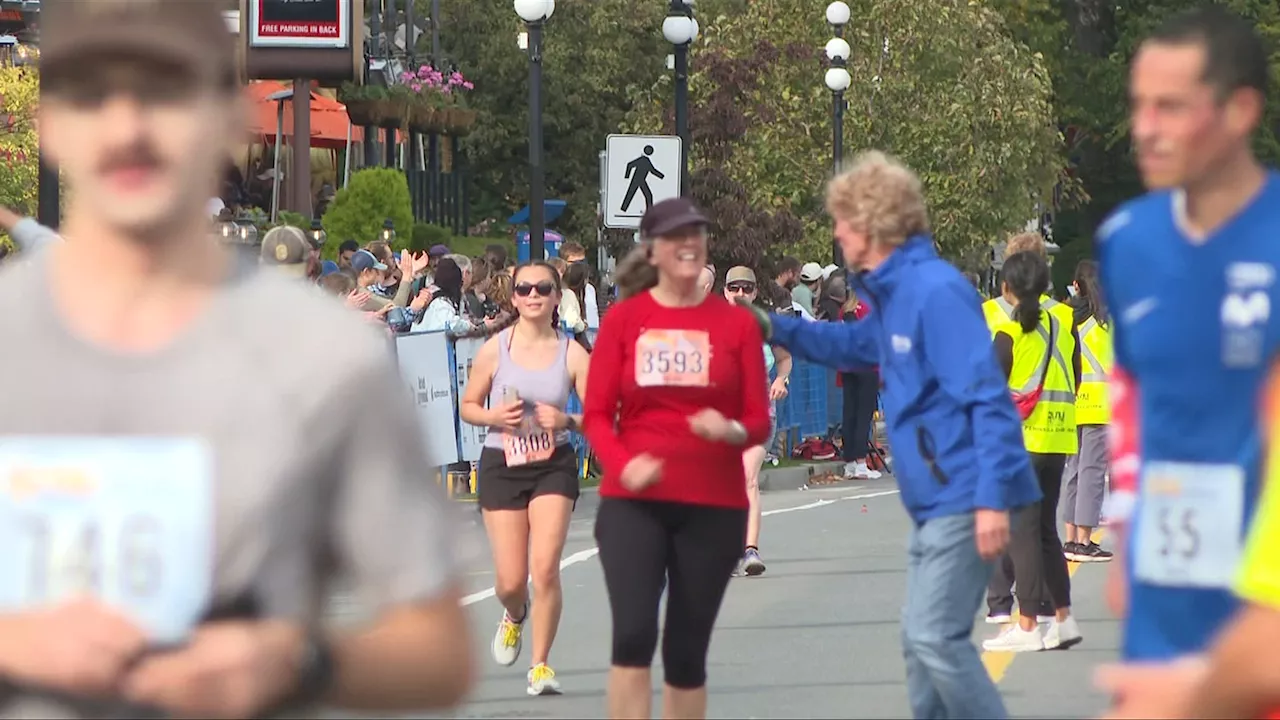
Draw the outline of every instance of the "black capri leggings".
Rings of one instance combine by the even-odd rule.
[[[695,689],[705,686],[707,657],[711,635],[730,577],[741,556],[747,524],[747,510],[667,502],[602,497],[594,529],[612,612],[612,665],[622,667],[651,667],[658,638],[658,612],[665,577],[668,581],[666,619],[662,642],[662,655],[666,684],[679,689]]]

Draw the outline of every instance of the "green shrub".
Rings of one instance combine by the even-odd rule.
[[[434,245],[443,244],[451,247],[454,237],[449,229],[443,226],[429,223],[417,223],[413,226],[411,238],[407,247],[414,252],[424,252]]]
[[[309,221],[303,214],[285,210],[280,210],[277,215],[277,219],[276,226],[290,226],[309,231],[311,226]]]
[[[390,217],[397,231],[396,247],[403,247],[411,241],[413,224],[412,206],[407,181],[403,173],[393,168],[367,168],[353,174],[348,185],[337,193],[323,217],[322,222],[328,238],[324,253],[327,258],[333,255],[341,242],[351,238],[363,245],[378,239],[385,221]]]

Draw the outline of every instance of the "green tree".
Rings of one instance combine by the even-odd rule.
[[[391,219],[405,245],[410,239],[414,222],[410,195],[405,175],[397,169],[377,167],[361,170],[353,174],[347,187],[339,190],[323,216],[322,223],[328,239],[326,249],[333,253],[342,241],[353,239],[363,244],[377,239],[387,219]]]
[[[21,214],[31,215],[35,210],[38,182],[38,145],[34,119],[38,98],[38,75],[31,69],[0,66],[0,167],[0,204]]]
[[[568,237],[589,244],[594,241],[599,184],[598,156],[609,134],[618,132],[638,88],[649,88],[664,71],[664,58],[671,51],[660,32],[666,5],[654,0],[592,0],[560,3],[544,29],[544,130],[546,197],[567,200],[567,211],[555,225]],[[508,0],[459,0],[442,4],[441,39],[445,55],[476,83],[468,101],[480,116],[473,132],[465,141],[474,184],[472,217],[504,219],[528,202],[528,58],[515,41],[523,26]],[[420,17],[429,11],[429,0],[417,0]]]
[[[1000,16],[981,5],[955,0],[918,4],[879,0],[855,0],[847,38],[854,49],[848,66],[854,82],[846,94],[845,143],[847,149],[879,148],[896,154],[920,174],[924,181],[937,237],[951,257],[966,256],[1033,219],[1035,202],[1049,198],[1064,165],[1060,137],[1053,123],[1049,78],[1040,57],[1010,37]],[[733,156],[722,168],[745,188],[754,207],[787,210],[802,219],[804,239],[777,249],[820,260],[830,253],[829,221],[822,212],[822,188],[831,171],[832,115],[830,94],[823,83],[823,45],[831,36],[818,7],[800,0],[762,0],[742,5],[731,0],[709,0],[698,5],[704,29],[694,51],[691,93],[696,108],[717,85],[749,83],[752,87],[742,109],[745,117]],[[765,59],[754,77],[714,75],[703,60],[707,52]],[[662,99],[671,91],[665,78],[654,87],[632,121],[636,130],[657,130],[663,126]],[[696,151],[698,134],[717,118],[700,117],[696,109],[690,121]],[[694,152],[694,167],[718,161]]]
[[[1014,36],[1042,54],[1053,78],[1055,112],[1066,135],[1071,174],[1082,192],[1060,209],[1054,225],[1054,239],[1064,245],[1077,241],[1088,242],[1098,224],[1117,204],[1144,192],[1130,156],[1126,91],[1129,61],[1144,38],[1171,14],[1202,4],[1196,0],[1147,0],[1135,3],[1108,4],[1099,0],[989,0],[989,5],[1005,18]],[[1280,48],[1280,7],[1269,0],[1219,0],[1224,5],[1250,20],[1273,49]],[[1256,143],[1260,157],[1273,164],[1280,161],[1280,98],[1273,92]],[[1272,78],[1280,78],[1280,53],[1274,50],[1271,59]]]

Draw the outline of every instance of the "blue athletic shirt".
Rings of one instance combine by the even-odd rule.
[[[1112,335],[1116,365],[1131,377],[1136,393],[1141,466],[1125,561],[1130,591],[1123,645],[1126,660],[1163,659],[1203,651],[1237,606],[1230,589],[1243,538],[1258,495],[1262,459],[1257,406],[1270,361],[1280,344],[1280,324],[1270,310],[1280,306],[1280,174],[1271,171],[1260,193],[1240,212],[1202,242],[1193,241],[1175,220],[1183,198],[1173,191],[1154,192],[1123,205],[1099,228],[1097,250],[1102,284],[1115,319]]]

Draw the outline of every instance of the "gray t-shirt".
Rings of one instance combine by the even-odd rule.
[[[437,598],[456,580],[455,523],[424,455],[412,401],[384,338],[357,314],[279,274],[245,267],[167,348],[151,354],[124,354],[95,346],[72,334],[57,311],[47,286],[50,252],[39,251],[0,270],[0,439],[0,450],[25,436],[69,439],[192,438],[202,440],[212,461],[212,543],[210,608],[251,599],[260,617],[279,617],[319,625],[329,585],[339,576],[368,614],[396,604]],[[0,718],[135,716],[121,705],[61,701],[34,691],[6,686],[0,677]],[[174,473],[174,495],[182,495],[183,473]],[[17,479],[0,477],[0,487]]]

